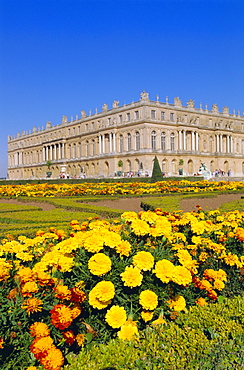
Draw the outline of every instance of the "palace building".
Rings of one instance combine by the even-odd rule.
[[[50,170],[51,178],[68,177],[90,177],[99,178],[116,176],[119,172],[144,175],[151,174],[155,154],[158,158],[162,171],[168,176],[179,175],[179,159],[183,160],[182,170],[184,175],[192,175],[198,173],[202,162],[213,174],[217,169],[226,172],[231,171],[231,175],[238,177],[244,175],[244,116],[237,112],[231,114],[226,106],[220,112],[217,105],[213,104],[210,111],[207,106],[196,108],[193,100],[189,100],[184,107],[179,97],[174,98],[174,104],[169,104],[167,97],[165,102],[160,102],[158,96],[155,101],[149,100],[149,95],[145,91],[140,94],[140,100],[126,105],[120,106],[118,101],[114,101],[110,109],[106,103],[102,107],[102,111],[87,115],[85,111],[81,111],[81,116],[70,120],[64,115],[61,123],[56,126],[47,121],[46,127],[41,129],[34,127],[32,131],[19,133],[15,137],[8,136],[8,178],[12,180],[29,179],[42,179],[47,177],[47,161],[51,162]]]

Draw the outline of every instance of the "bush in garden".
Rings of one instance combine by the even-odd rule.
[[[155,156],[154,160],[153,161],[153,169],[151,178],[151,182],[153,182],[162,181],[163,179],[162,171],[159,164],[157,157]]]
[[[183,369],[187,370],[208,369],[224,370],[233,369],[239,370],[243,369],[244,361],[242,354],[244,349],[243,338],[244,340],[244,330],[243,326],[244,314],[244,301],[243,297],[237,297],[233,299],[225,299],[215,304],[191,307],[188,312],[180,312],[175,321],[170,321],[160,325],[150,325],[144,331],[140,332],[140,341],[121,341],[118,339],[112,339],[107,345],[101,344],[93,346],[91,351],[83,347],[78,357],[71,354],[67,357],[70,365],[65,366],[65,370],[77,370],[81,368],[85,370],[90,369],[97,370],[109,368],[128,370],[141,369],[145,370],[158,369],[174,370]]]
[[[1,286],[0,295],[2,324],[0,328],[0,343],[1,369],[21,369],[29,365],[42,364],[47,370],[59,370],[63,364],[68,353],[77,353],[82,346],[89,347],[92,342],[105,343],[116,337],[122,340],[139,339],[142,332],[149,325],[174,321],[182,311],[197,304],[201,306],[211,305],[221,297],[230,297],[243,293],[243,270],[244,262],[243,249],[244,231],[243,224],[244,214],[237,211],[222,215],[216,210],[204,214],[198,206],[198,212],[165,214],[160,209],[146,212],[124,212],[120,221],[112,223],[105,221],[91,219],[81,224],[74,219],[71,223],[72,231],[69,238],[60,230],[51,229],[51,233],[38,232],[36,238],[30,239],[23,236],[13,241],[3,240],[0,249],[0,276]]]

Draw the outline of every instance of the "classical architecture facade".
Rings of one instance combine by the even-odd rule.
[[[230,169],[233,176],[244,176],[244,116],[237,112],[231,114],[226,106],[220,111],[215,103],[209,110],[207,106],[196,108],[193,100],[189,100],[185,107],[179,98],[175,98],[173,104],[169,103],[167,97],[164,103],[159,101],[158,96],[155,102],[149,99],[148,93],[142,91],[139,101],[120,106],[118,101],[114,101],[111,108],[104,104],[101,112],[87,115],[85,111],[81,111],[81,117],[69,120],[64,115],[61,124],[53,126],[50,122],[46,122],[46,127],[41,129],[34,127],[32,131],[19,133],[15,137],[8,136],[8,178],[13,180],[24,179],[42,179],[47,177],[47,161],[51,162],[50,170],[52,178],[67,177],[92,177],[96,178],[115,177],[120,170],[125,174],[150,174],[153,166],[153,160],[156,155],[164,173],[169,176],[179,175],[179,159],[183,160],[183,175],[192,175],[198,173],[202,162],[213,174],[217,169],[227,173]],[[118,167],[119,160],[122,167]]]

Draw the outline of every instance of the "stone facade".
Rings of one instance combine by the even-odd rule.
[[[24,179],[42,179],[47,177],[47,161],[51,161],[50,173],[52,178],[58,178],[62,175],[67,177],[113,177],[121,170],[125,175],[129,172],[136,174],[140,171],[141,175],[150,174],[152,170],[153,160],[156,155],[164,173],[169,176],[179,175],[179,160],[183,159],[184,163],[182,169],[184,175],[192,175],[198,173],[202,162],[212,173],[220,169],[226,173],[230,170],[232,175],[242,177],[244,173],[244,116],[237,112],[230,114],[228,107],[224,107],[220,113],[217,105],[213,104],[211,108],[205,107],[196,108],[193,100],[189,100],[184,107],[179,97],[174,99],[174,104],[169,104],[167,97],[165,103],[160,102],[157,95],[156,101],[150,101],[148,93],[142,91],[139,101],[126,105],[120,106],[118,101],[114,101],[111,110],[106,103],[102,108],[102,112],[88,115],[85,111],[81,110],[81,118],[77,117],[69,121],[67,117],[63,116],[61,124],[54,126],[48,121],[45,128],[33,128],[32,132],[26,132],[18,133],[16,137],[8,137],[8,178],[13,180]],[[119,160],[123,163],[123,167],[118,167]]]

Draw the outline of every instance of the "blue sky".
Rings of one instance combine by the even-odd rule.
[[[193,99],[198,107],[200,103],[210,106],[216,102],[221,110],[224,105],[230,106],[230,111],[244,111],[243,87],[244,83],[244,0],[85,0],[0,0],[0,125],[1,129],[0,142],[0,177],[5,177],[7,173],[7,136],[30,130],[35,126],[42,127],[49,121],[54,125],[61,123],[62,115],[75,116],[82,110],[95,112],[96,106],[100,112],[104,102],[111,106],[113,100],[119,100],[121,105],[139,100],[141,91],[146,90],[152,100],[156,100],[156,94],[163,102],[168,95],[170,104],[178,95],[185,105],[187,100]]]

